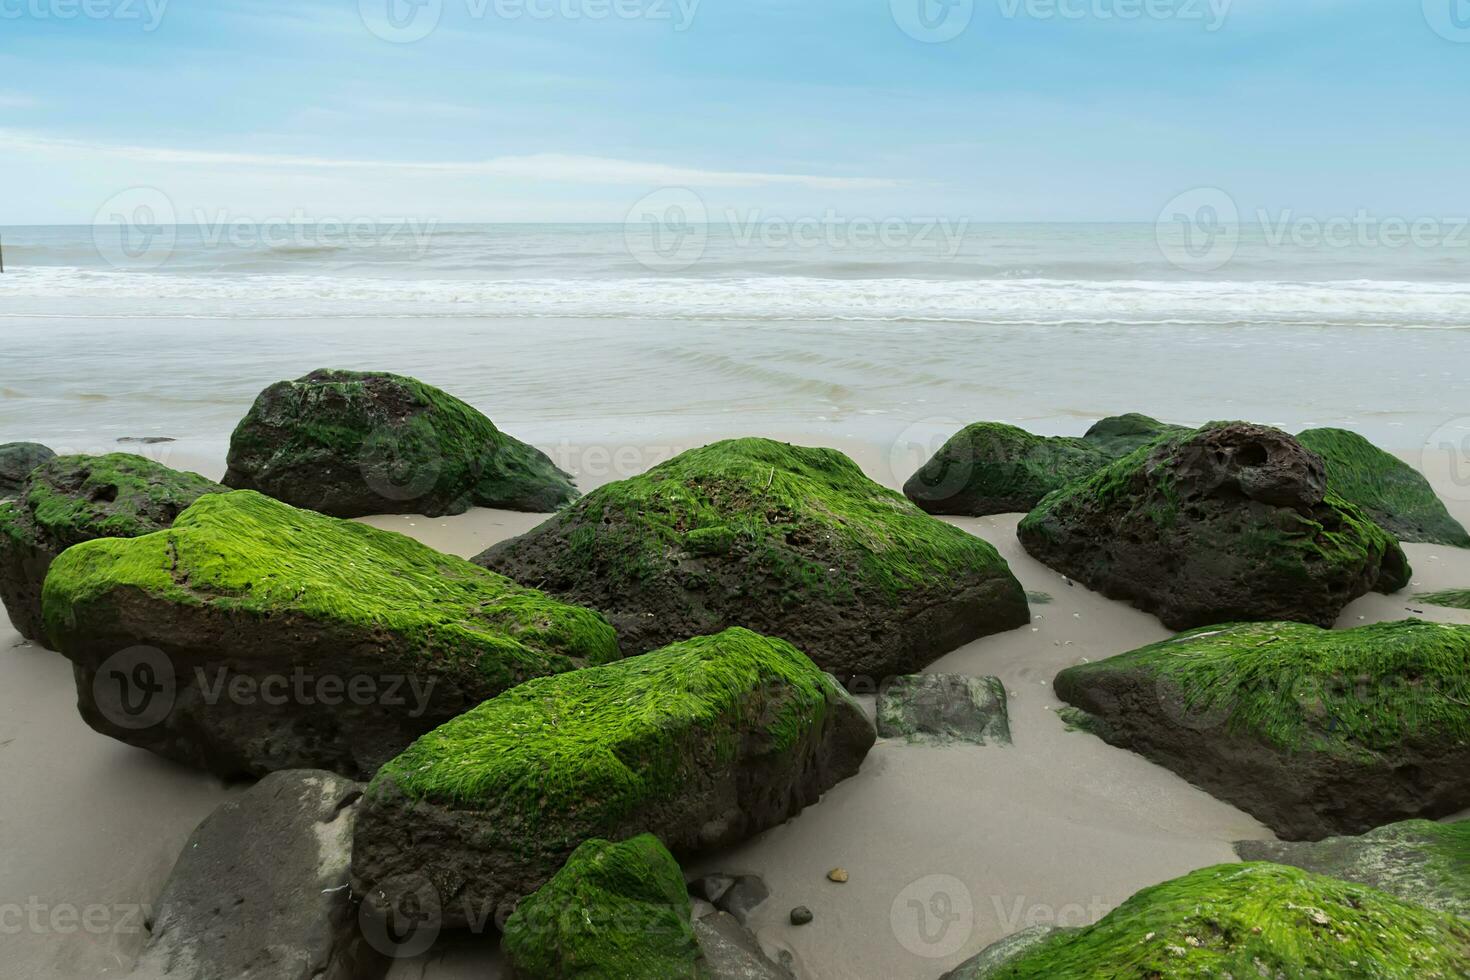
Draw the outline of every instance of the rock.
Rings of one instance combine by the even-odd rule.
[[[827,876],[828,880],[837,883],[847,883],[849,880],[849,873],[840,866],[829,871]]]
[[[154,445],[170,443],[178,441],[172,437],[144,436],[146,437],[119,437],[116,441],[120,444],[131,444]]]
[[[33,470],[54,457],[55,453],[44,445],[28,442],[0,443],[0,498],[18,496],[21,492],[22,487]]]
[[[387,975],[388,960],[370,947],[358,929],[357,909],[349,889],[350,840],[362,786],[322,771],[292,771],[270,774],[239,797],[218,807],[192,834],[155,905],[151,937],[133,976],[138,980],[219,980],[238,977],[253,980],[366,980]]]
[[[754,936],[734,917],[723,912],[698,917],[694,922],[694,930],[702,955],[702,965],[710,980],[793,980],[792,972],[769,959]]]
[[[26,638],[49,646],[42,619],[41,594],[46,574],[55,558],[68,547],[92,539],[133,537],[169,527],[178,514],[204,494],[222,492],[225,488],[194,473],[177,471],[131,454],[53,457],[33,470],[24,483],[16,500],[0,504],[0,594],[13,625]]]
[[[45,626],[74,666],[83,719],[104,734],[224,776],[257,775],[279,769],[319,768],[366,777],[425,732],[523,680],[617,659],[616,635],[599,614],[554,600],[398,534],[297,509],[250,491],[206,495],[177,518],[172,529],[126,540],[96,540],[71,547],[53,563],[44,589]]]
[[[1297,438],[1305,447],[1321,456],[1325,462],[1329,489],[1358,507],[1380,526],[1403,542],[1433,543],[1470,548],[1470,533],[1452,517],[1425,477],[1398,458],[1380,449],[1357,433],[1337,428],[1321,428],[1301,432]]]
[[[1079,930],[1041,925],[1025,929],[1004,938],[986,947],[983,951],[942,976],[939,980],[986,980],[997,975],[1010,961],[1020,958],[1030,950],[1044,943],[1056,934],[1075,932]]]
[[[948,980],[984,980],[988,978],[1055,980],[1098,977],[1147,977],[1159,980],[1212,977],[1452,978],[1470,975],[1470,923],[1361,886],[1276,864],[1216,865],[1141,891],[1098,922],[1085,928],[1034,932],[1002,942],[1013,943],[973,969],[970,962],[947,975]]]
[[[675,854],[693,854],[739,841],[792,817],[837,782],[855,773],[876,736],[861,707],[792,645],[737,628],[620,662],[524,683],[424,736],[381,770],[369,789],[355,839],[354,886],[375,914],[387,917],[427,882],[437,888],[446,923],[455,927],[506,913],[553,876],[576,847],[590,838],[621,839],[642,832],[654,832]]]
[[[1470,627],[1408,620],[1333,631],[1296,623],[1237,624],[1203,629],[1098,662],[1069,667],[1054,680],[1057,696],[1101,720],[1092,730],[1109,743],[1136,751],[1258,818],[1284,839],[1314,840],[1335,834],[1353,834],[1404,818],[1445,816],[1470,806]]]
[[[1244,861],[1270,861],[1365,885],[1429,908],[1470,919],[1470,820],[1447,824],[1415,819],[1385,826],[1356,837],[1332,837],[1316,843],[1265,841],[1240,841],[1235,844],[1236,851]]]
[[[1007,745],[1011,743],[1005,687],[998,678],[948,674],[921,674],[894,678],[880,691],[877,703],[877,726],[879,735],[886,738],[904,738],[913,742],[965,742],[983,746],[989,742]]]
[[[1408,583],[1411,568],[1396,541],[1351,504],[1327,490],[1323,461],[1280,430],[1243,423],[1213,423],[1191,434],[1169,437],[1133,453],[1091,477],[1050,495],[1019,524],[1018,537],[1031,555],[1109,597],[1130,600],[1176,630],[1239,620],[1296,620],[1328,627],[1349,602],[1371,590],[1394,593]]]
[[[808,924],[814,920],[814,916],[811,910],[804,906],[797,906],[792,909],[789,915],[790,923],[795,926],[800,926]]]
[[[748,922],[749,914],[770,896],[769,888],[760,876],[748,874],[736,875],[714,874],[695,879],[689,886],[690,894],[707,902],[717,910],[730,914],[743,926]]]
[[[578,496],[568,477],[538,450],[500,432],[487,417],[457,398],[416,380],[387,373],[318,370],[294,381],[282,381],[264,390],[231,436],[225,485],[256,490],[294,505],[345,518],[384,513],[411,513],[435,516],[461,513],[474,506],[538,512],[555,510]]]
[[[990,422],[972,424],[950,439],[905,485],[904,494],[928,513],[977,516],[1029,512],[1048,494],[1078,480],[1086,478],[1118,458],[1167,433],[1184,430],[1135,414],[1101,420],[1083,438],[1039,436],[1009,424]]]
[[[616,844],[599,838],[582,843],[548,882],[518,904],[503,927],[502,948],[510,961],[512,977],[539,980],[546,978],[698,978],[700,950],[692,925],[690,904],[678,863],[655,835],[644,834]]]
[[[789,640],[824,668],[842,676],[884,676],[917,670],[942,654],[974,638],[1030,622],[1024,592],[997,551],[980,539],[926,515],[903,498],[866,478],[851,460],[834,450],[801,448],[761,439],[741,439],[689,451],[636,478],[601,487],[526,535],[501,543],[474,559],[478,563],[609,615],[628,655],[737,625]]]

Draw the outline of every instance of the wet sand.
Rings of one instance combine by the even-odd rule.
[[[1009,690],[1014,746],[931,748],[880,740],[859,773],[793,820],[726,852],[688,863],[686,871],[727,870],[761,873],[773,893],[752,923],[767,948],[790,950],[804,978],[931,980],[997,938],[1034,923],[1086,924],[1142,887],[1209,864],[1234,860],[1229,841],[1271,835],[1259,822],[1152,763],[1062,725],[1049,682],[1058,670],[1085,658],[1099,659],[1170,635],[1154,618],[1074,585],[1025,555],[1014,538],[1017,516],[953,520],[999,547],[1027,589],[1049,593],[1053,602],[1034,605],[1031,627],[970,643],[932,664],[930,671],[1000,676]],[[189,832],[214,806],[240,790],[91,732],[77,715],[69,665],[60,656],[24,643],[6,623],[0,630],[0,834],[0,902],[4,976],[17,980],[124,976],[144,936],[124,916],[153,900]],[[1417,615],[1430,620],[1470,623],[1470,612],[1419,605],[1413,593],[1470,585],[1470,551],[1410,544],[1416,583],[1400,596],[1367,596],[1345,610],[1340,626]],[[406,533],[448,552],[468,556],[539,523],[537,516],[479,509],[454,518],[378,517],[367,523]],[[500,974],[493,939],[467,939],[393,968],[394,980],[483,980]],[[897,464],[887,446],[827,440],[852,454],[875,479],[894,486]],[[1470,523],[1470,496],[1444,463],[1429,470],[1457,517]],[[816,921],[799,929],[786,923],[788,910],[799,903],[812,908]],[[175,457],[169,462],[218,477],[221,465]],[[831,884],[824,876],[835,865],[851,872],[847,884]],[[67,916],[94,909],[91,930]],[[583,489],[602,481],[590,473]]]

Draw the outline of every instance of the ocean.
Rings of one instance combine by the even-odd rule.
[[[1290,428],[1344,423],[1401,452],[1470,434],[1464,372],[1470,350],[1470,234],[1444,229],[1428,240],[1403,241],[1370,226],[1331,238],[1265,222],[1200,239],[1199,229],[1132,225],[977,225],[943,222],[729,220],[700,225],[441,225],[411,222],[351,226],[219,221],[192,226],[5,227],[0,303],[4,369],[0,374],[0,441],[36,439],[63,449],[100,452],[126,437],[170,437],[214,459],[255,394],[270,382],[327,366],[409,373],[458,394],[516,434],[545,446],[644,447],[738,434],[858,440],[891,447],[896,471],[966,422],[997,418],[1048,433],[1079,432],[1100,415],[1137,410],[1182,423],[1241,417]]]

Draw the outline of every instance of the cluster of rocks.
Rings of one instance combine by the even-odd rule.
[[[1059,674],[1054,687],[1089,731],[1155,760],[1257,816],[1285,839],[1314,840],[1470,806],[1470,628],[1413,622],[1325,631],[1354,597],[1405,586],[1410,567],[1396,538],[1468,543],[1419,476],[1351,433],[1319,429],[1300,437],[1240,422],[1186,429],[1136,415],[1103,420],[1080,439],[1050,439],[988,423],[962,431],[898,494],[877,485],[843,454],[751,438],[715,443],[579,498],[565,473],[457,398],[395,374],[319,371],[263,391],[233,436],[224,486],[132,456],[53,457],[41,446],[0,447],[0,548],[0,593],[18,629],[73,661],[82,717],[105,734],[223,776],[265,777],[199,827],[162,896],[138,977],[379,977],[408,934],[497,926],[515,976],[695,976],[790,979],[790,964],[766,954],[743,918],[766,894],[757,879],[709,875],[687,884],[676,860],[729,845],[785,821],[858,769],[878,735],[918,743],[1010,744],[1005,687],[997,678],[914,673],[964,642],[1029,623],[1028,597],[995,547],[930,515],[1031,510],[1017,532],[1027,551],[1085,585],[1153,611],[1184,636]],[[1241,854],[1278,862],[1205,870],[1145,892],[1088,929],[1021,934],[950,976],[1067,976],[1084,966],[1180,977],[1251,962],[1288,976],[1304,907],[1339,929],[1343,964],[1464,972],[1470,948],[1456,905],[1424,900],[1422,884],[1461,843],[1415,825],[1349,869],[1341,851]],[[390,512],[455,514],[473,505],[561,511],[530,532],[465,561],[343,517]],[[1205,930],[1264,902],[1279,916],[1263,931]],[[875,726],[837,678],[881,678]],[[1400,917],[1405,934],[1368,950],[1353,937],[1384,917]],[[1416,930],[1441,930],[1447,941],[1425,949]]]

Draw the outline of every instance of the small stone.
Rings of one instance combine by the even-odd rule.
[[[790,921],[792,925],[800,926],[812,922],[814,917],[810,909],[804,906],[797,906],[790,911]]]
[[[837,883],[846,883],[849,879],[849,874],[844,868],[838,867],[829,871],[827,875],[828,880]]]

